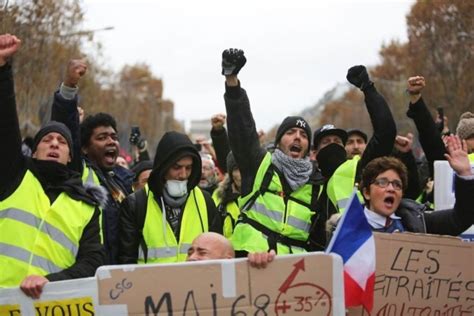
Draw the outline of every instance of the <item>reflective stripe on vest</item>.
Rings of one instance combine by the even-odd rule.
[[[159,248],[148,248],[147,252],[148,254],[148,258],[174,258],[178,256],[178,247],[163,247]],[[181,254],[185,254],[187,257],[188,250],[191,246],[191,244],[184,243],[180,245],[180,249],[179,253]],[[140,259],[144,260],[144,256],[143,249],[140,247],[139,251],[139,255]],[[146,263],[150,263],[149,261]]]
[[[287,199],[286,204],[282,194],[283,188],[277,173],[273,172],[272,178],[267,190],[264,194],[260,194],[252,205],[244,211],[248,218],[257,222],[277,234],[296,240],[305,242],[308,239],[312,218],[316,213],[307,206],[311,204],[313,185],[306,184],[290,194],[291,199]],[[231,238],[235,250],[242,250],[250,252],[264,251],[268,251],[268,244],[266,240],[266,236],[248,223],[238,222]],[[261,163],[258,170],[255,178],[252,192],[239,200],[239,206],[243,207],[261,187],[266,173],[271,165],[271,154],[267,153]],[[290,253],[289,248],[278,243],[278,254]]]
[[[85,183],[100,185],[100,181],[98,177],[91,166],[87,165],[84,161],[83,166],[83,172],[81,177],[84,184],[87,184]]]
[[[329,180],[327,186],[327,194],[329,198],[333,205],[337,207],[340,213],[344,212],[348,204],[353,191],[355,184],[355,180],[357,169],[358,163],[360,159],[360,155],[356,155],[351,159],[347,160],[339,166]],[[361,193],[358,191],[357,193],[359,200],[362,204],[364,201]]]
[[[74,242],[59,229],[46,222],[42,223],[42,219],[28,212],[18,209],[10,208],[4,210],[0,212],[0,220],[2,219],[9,218],[38,229],[44,233],[48,234],[50,237],[52,239],[63,246],[63,248],[70,250],[71,255],[75,257],[78,251],[78,246],[74,244]]]
[[[0,202],[0,287],[7,287],[18,286],[25,277],[32,274],[45,275],[63,270],[73,265],[76,259],[83,230],[90,221],[94,213],[95,207],[84,202],[71,199],[67,194],[61,193],[51,205],[40,183],[31,172],[27,171],[22,181],[13,194]]]
[[[9,255],[7,257],[13,258],[26,264],[30,264],[35,267],[49,272],[49,273],[53,273],[58,272],[64,269],[55,264],[51,261],[43,257],[40,257],[32,254],[26,250],[22,248],[10,245],[4,243],[0,243],[0,253]]]
[[[140,246],[139,253],[138,263],[165,263],[182,262],[186,260],[188,250],[195,237],[209,229],[207,213],[207,206],[202,192],[197,186],[192,190],[188,197],[184,208],[181,222],[179,244],[161,208],[154,197],[153,193],[146,185],[145,190],[148,194],[146,215],[143,230],[143,237],[147,247],[147,260],[146,262],[143,251]],[[201,218],[204,229],[201,228]]]
[[[258,202],[258,200],[254,203],[253,211],[263,216],[265,216],[276,222],[283,222],[283,218],[284,214],[280,211],[274,210],[268,210],[265,205]],[[287,225],[295,229],[301,230],[309,233],[310,226],[310,222],[306,222],[295,217],[291,215],[287,215]]]

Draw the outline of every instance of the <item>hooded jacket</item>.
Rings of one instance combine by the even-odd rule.
[[[153,169],[148,180],[148,186],[160,206],[164,188],[166,182],[165,177],[166,173],[177,161],[186,156],[191,156],[193,161],[192,170],[187,182],[188,192],[197,187],[201,176],[201,159],[196,149],[190,140],[186,135],[172,131],[165,134],[158,144],[153,165]],[[138,249],[141,242],[146,250],[146,246],[142,242],[143,240],[142,231],[145,220],[147,207],[143,199],[147,198],[145,190],[141,189],[127,197],[122,204],[121,209],[119,223],[120,242],[119,263],[127,264],[130,263],[137,263],[138,255]],[[215,205],[210,195],[206,192],[202,191],[206,202],[209,230],[215,232],[222,233],[222,225],[218,216],[215,216],[217,212]]]
[[[165,175],[168,170],[172,165],[185,156],[191,156],[193,161],[191,174],[188,179],[188,192],[198,184],[201,176],[201,159],[198,152],[190,140],[186,135],[173,131],[165,133],[157,147],[152,171],[148,181],[150,190],[157,196],[162,196],[164,186],[166,182]]]

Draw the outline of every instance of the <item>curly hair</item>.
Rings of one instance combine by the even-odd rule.
[[[117,133],[117,125],[115,119],[111,115],[106,113],[101,112],[94,115],[90,115],[86,117],[80,126],[81,146],[85,146],[87,147],[90,143],[90,139],[92,135],[95,128],[102,126],[107,127],[112,127]]]

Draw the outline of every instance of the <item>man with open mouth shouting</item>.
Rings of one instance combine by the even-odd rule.
[[[313,181],[313,167],[308,155],[311,142],[311,128],[304,118],[297,116],[286,117],[277,130],[275,141],[275,151],[270,153],[260,146],[257,132],[246,91],[241,88],[237,75],[246,62],[243,50],[229,48],[222,53],[222,73],[226,79],[226,92],[224,96],[226,106],[229,143],[241,174],[241,198],[239,205],[241,212],[231,239],[237,257],[245,256],[249,253],[273,250],[278,254],[299,253],[307,251],[310,247],[308,241],[313,223],[318,216],[316,202],[322,186]],[[319,242],[324,246],[324,241]]]
[[[39,298],[44,286],[47,282],[94,276],[96,268],[102,264],[104,255],[101,243],[99,218],[100,212],[96,196],[83,187],[80,174],[69,168],[69,164],[74,157],[71,132],[64,124],[52,121],[43,126],[35,136],[32,151],[32,158],[23,156],[18,116],[16,110],[12,65],[8,60],[19,50],[20,40],[11,34],[0,35],[0,140],[5,149],[2,153],[0,161],[0,287],[20,287],[25,294],[33,298]]]
[[[83,186],[99,185],[103,192],[103,197],[101,201],[102,215],[102,227],[103,239],[106,252],[106,264],[116,264],[118,260],[118,221],[120,204],[132,191],[133,173],[127,169],[117,164],[117,158],[119,154],[120,146],[117,133],[117,125],[115,119],[107,113],[99,113],[87,116],[79,126],[78,97],[78,84],[87,71],[87,65],[84,60],[74,59],[68,63],[64,81],[54,95],[54,100],[52,110],[52,119],[64,123],[71,131],[74,144],[74,156],[71,164],[74,169],[82,174]]]

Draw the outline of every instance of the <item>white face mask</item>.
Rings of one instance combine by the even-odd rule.
[[[165,188],[170,196],[178,198],[178,197],[182,197],[187,194],[187,180],[179,181],[181,180],[167,180],[165,184]]]

